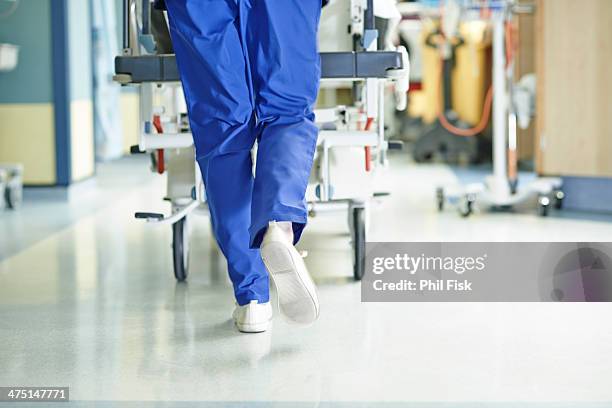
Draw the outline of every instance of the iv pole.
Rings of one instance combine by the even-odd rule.
[[[553,199],[557,200],[558,209],[563,196],[561,178],[538,178],[524,186],[520,186],[514,191],[507,173],[509,132],[516,130],[512,126],[513,122],[510,117],[510,85],[506,65],[505,34],[505,25],[508,14],[513,12],[514,0],[503,2],[495,2],[496,9],[492,12],[493,30],[493,84],[494,90],[493,113],[493,173],[487,177],[483,183],[470,184],[448,189],[437,188],[438,209],[442,210],[446,201],[455,203],[461,215],[466,217],[473,213],[474,205],[492,208],[510,208],[520,203],[537,197],[539,212],[542,216],[548,215],[548,210]]]

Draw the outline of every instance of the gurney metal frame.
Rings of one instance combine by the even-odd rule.
[[[189,230],[186,217],[195,210],[206,209],[204,187],[195,158],[192,135],[189,130],[179,82],[180,78],[174,54],[154,54],[155,39],[151,36],[150,17],[142,18],[142,24],[138,20],[138,6],[142,7],[143,15],[148,16],[152,9],[151,0],[124,0],[123,43],[123,53],[115,59],[115,81],[123,85],[138,86],[140,94],[140,118],[141,128],[138,145],[132,147],[132,153],[150,153],[159,172],[168,172],[168,193],[165,199],[172,203],[172,213],[169,217],[159,213],[139,212],[134,216],[155,224],[171,224],[173,231],[173,243],[174,275],[179,282],[185,280],[188,272],[189,248]],[[318,202],[309,204],[310,213],[320,210],[321,204],[348,205],[354,256],[354,278],[360,280],[365,270],[365,247],[367,220],[367,198],[335,200],[329,174],[329,150],[337,147],[352,146],[376,149],[375,164],[385,164],[388,145],[384,138],[384,83],[389,80],[394,80],[406,88],[403,93],[407,92],[408,60],[405,50],[393,51],[376,51],[376,35],[372,35],[373,25],[373,0],[351,0],[363,4],[364,43],[363,51],[321,53],[322,78],[365,82],[364,91],[365,102],[362,115],[377,121],[376,130],[366,131],[353,129],[348,126],[341,130],[322,130],[319,135],[318,145],[321,153],[321,171],[318,189]],[[341,122],[346,123],[350,108],[318,110],[316,114],[319,123]],[[160,99],[159,90],[164,94]]]

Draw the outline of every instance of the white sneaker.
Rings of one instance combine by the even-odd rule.
[[[279,308],[282,314],[292,321],[301,324],[311,324],[319,317],[319,303],[316,288],[309,274],[302,258],[289,239],[286,232],[275,222],[270,222],[268,229],[263,239],[260,250],[263,261],[277,289],[279,300]]]
[[[241,306],[237,304],[233,314],[233,319],[236,326],[240,332],[249,333],[257,333],[266,331],[268,328],[272,319],[272,310],[270,302],[259,304],[257,300],[253,300],[249,304]]]

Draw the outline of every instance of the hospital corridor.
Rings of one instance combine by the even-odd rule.
[[[222,257],[212,241],[206,216],[193,218],[191,272],[187,283],[176,283],[171,273],[169,231],[132,221],[132,211],[154,200],[164,188],[160,180],[147,180],[144,163],[131,159],[102,166],[90,197],[75,200],[74,207],[55,210],[72,213],[70,219],[56,220],[45,227],[31,224],[25,219],[44,219],[43,208],[23,206],[23,215],[8,219],[12,245],[21,242],[24,248],[13,248],[12,254],[4,254],[0,267],[2,279],[2,382],[29,385],[53,383],[72,385],[75,399],[93,400],[196,401],[304,401],[315,407],[318,401],[494,401],[515,400],[519,389],[521,398],[528,401],[571,400],[601,401],[609,397],[610,361],[612,330],[606,323],[611,311],[609,304],[574,304],[452,303],[360,304],[360,284],[353,282],[348,231],[342,221],[326,214],[315,218],[300,246],[309,251],[306,261],[321,295],[321,318],[313,327],[295,329],[279,318],[268,333],[237,335],[227,312],[233,303]],[[410,192],[394,187],[392,194],[373,206],[372,239],[435,240],[606,239],[611,218],[579,219],[540,219],[531,214],[488,215],[469,226],[453,213],[438,215],[426,185],[414,183]],[[425,175],[444,181],[454,176],[442,166],[420,169],[398,158],[392,161],[397,173],[418,179]],[[512,216],[512,224],[497,230],[486,227]],[[392,215],[408,204],[411,209],[400,222]],[[116,177],[128,172],[131,178],[117,186]],[[115,197],[100,204],[99,195]],[[398,179],[388,181],[390,186],[399,186]]]
[[[612,3],[607,0],[207,0],[0,0],[0,407],[232,408],[257,407],[603,408],[612,406],[612,109],[612,30]]]

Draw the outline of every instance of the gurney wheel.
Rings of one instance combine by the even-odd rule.
[[[21,189],[8,186],[5,191],[5,199],[8,209],[17,209],[20,205],[22,201],[22,194]]]
[[[460,200],[458,207],[459,212],[462,217],[466,218],[470,216],[473,212],[474,210],[473,206],[475,200],[473,196],[468,194]]]
[[[173,239],[172,245],[173,253],[173,261],[175,278],[180,282],[186,280],[188,274],[189,260],[189,239],[186,218],[184,217],[172,225]]]
[[[365,208],[361,207],[353,207],[353,226],[352,230],[353,234],[354,264],[354,278],[356,281],[360,281],[364,275],[365,267],[365,253],[366,233],[365,212]]]
[[[559,189],[558,189],[554,191],[554,196],[555,200],[554,201],[555,205],[555,209],[560,210],[563,208],[563,201],[565,197],[565,195],[563,191]]]
[[[538,211],[539,215],[543,217],[547,217],[549,213],[550,202],[550,198],[549,197],[545,195],[541,195],[538,199]]]
[[[445,200],[444,189],[440,187],[436,189],[436,193],[437,207],[439,212],[442,212],[444,209]]]

